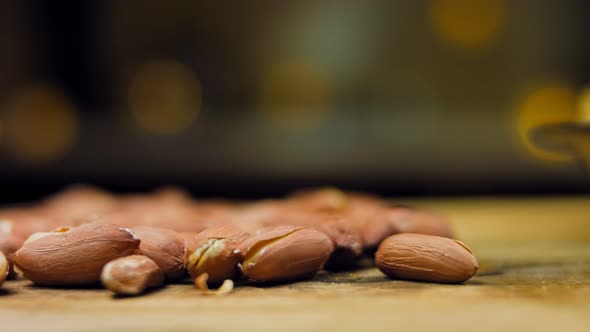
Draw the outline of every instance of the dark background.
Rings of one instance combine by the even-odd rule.
[[[0,203],[37,199],[74,182],[89,182],[116,191],[141,191],[167,184],[180,184],[200,196],[258,197],[278,195],[299,187],[329,184],[388,195],[481,195],[589,193],[587,170],[569,149],[553,150],[538,145],[529,132],[541,124],[589,120],[590,26],[587,19],[590,5],[587,1],[482,0],[378,1],[30,1],[7,0],[0,3]]]

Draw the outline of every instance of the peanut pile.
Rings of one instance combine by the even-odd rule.
[[[463,243],[453,240],[451,230],[444,217],[434,212],[391,203],[374,195],[323,188],[296,192],[284,198],[245,202],[214,200],[196,200],[179,188],[164,188],[148,194],[117,195],[89,186],[73,186],[31,206],[0,210],[0,285],[7,279],[15,278],[18,274],[40,286],[71,286],[101,284],[116,294],[131,295],[141,294],[147,289],[181,281],[189,275],[203,294],[225,294],[231,291],[236,280],[251,283],[288,282],[311,278],[321,269],[353,269],[363,254],[375,252],[376,266],[390,278],[443,283],[458,283],[466,281],[477,272],[478,264],[472,253]],[[209,286],[220,287],[210,291]]]

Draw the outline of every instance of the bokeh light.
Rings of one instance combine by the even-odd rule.
[[[479,48],[490,45],[497,37],[503,28],[506,20],[506,14],[507,8],[504,0],[431,0],[429,8],[430,20],[435,33],[444,41],[459,49],[468,49]]]
[[[523,145],[530,154],[535,157],[543,160],[552,161],[568,161],[575,157],[570,154],[544,150],[536,146],[531,139],[531,130],[543,125],[561,123],[573,121],[576,116],[576,95],[573,89],[563,83],[555,82],[555,83],[544,85],[533,90],[525,96],[519,106],[517,123],[519,136]]]
[[[128,93],[128,105],[131,116],[139,127],[153,134],[173,134],[178,133],[187,128],[195,119],[200,111],[202,95],[201,85],[196,75],[188,66],[176,61],[168,60],[158,60],[143,64],[137,69],[130,82]]]
[[[333,83],[330,77],[318,67],[304,61],[288,60],[269,66],[263,71],[259,85],[258,96],[260,109],[277,123],[286,127],[301,129],[305,128],[309,129],[318,126],[330,111],[333,95]]]
[[[67,98],[61,90],[54,86],[47,84],[38,84],[29,86],[18,90],[8,105],[5,118],[5,138],[7,147],[17,161],[32,163],[44,163],[54,161],[64,156],[73,145],[75,141],[79,126],[77,113],[72,102]]]
[[[582,89],[578,97],[577,104],[577,108],[576,121],[581,124],[586,125],[590,125],[590,85]],[[578,156],[581,160],[585,162],[586,171],[590,171],[590,139],[587,132],[585,133],[578,133],[574,135],[573,142],[575,146]]]
[[[581,123],[590,124],[590,87],[586,87],[580,92],[577,102],[577,115],[576,120]]]

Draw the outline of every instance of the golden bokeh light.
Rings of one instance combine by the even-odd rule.
[[[430,19],[434,32],[444,41],[459,49],[468,49],[479,48],[490,45],[498,36],[502,30],[506,20],[506,2],[501,0],[430,0],[429,11]]]
[[[570,154],[544,150],[536,146],[531,139],[531,130],[543,125],[561,123],[573,121],[576,116],[576,96],[573,90],[565,84],[561,83],[553,83],[533,90],[528,94],[524,98],[519,106],[519,110],[517,122],[519,135],[520,139],[527,151],[535,157],[543,160],[552,161],[567,161],[571,160],[575,157]]]
[[[40,84],[20,89],[9,103],[7,108],[4,126],[6,145],[16,160],[29,163],[45,163],[54,161],[64,156],[74,144],[78,130],[78,116],[72,102],[56,87],[46,84]]]
[[[330,111],[333,95],[333,83],[329,76],[317,66],[305,61],[295,61],[291,60],[282,62],[269,66],[262,74],[258,89],[258,100],[260,109],[278,124],[288,127],[299,129],[307,129],[316,127],[322,122]]]
[[[576,121],[586,124],[590,124],[590,87],[586,87],[580,92],[577,102],[577,114]]]
[[[585,125],[590,125],[590,86],[586,87],[587,88],[582,89],[578,97],[577,104],[577,112],[575,122]],[[573,139],[578,157],[585,162],[586,169],[590,171],[590,138],[586,132],[584,133],[579,133],[573,137]]]
[[[128,105],[131,116],[139,127],[151,133],[158,134],[175,134],[185,129],[194,121],[200,110],[202,96],[201,85],[197,77],[189,67],[177,61],[165,60],[160,60],[146,63],[140,66],[133,76],[131,80],[128,92]]]

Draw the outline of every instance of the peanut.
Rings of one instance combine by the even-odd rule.
[[[331,187],[323,187],[325,188],[310,189],[306,189],[294,192],[295,193],[290,194],[287,200],[288,202],[302,207],[308,211],[329,212],[336,212],[341,211],[347,208],[349,201],[346,193],[339,189]]]
[[[353,266],[362,253],[362,239],[359,233],[354,227],[350,220],[344,217],[333,216],[335,217],[326,216],[324,219],[311,227],[327,235],[333,241],[334,249],[329,259],[325,264],[325,268],[331,270],[345,269]]]
[[[27,242],[15,253],[15,264],[22,272],[24,277],[40,285],[77,285],[94,283],[99,281],[101,271],[104,265],[115,258],[126,256],[135,253],[139,246],[140,241],[138,237],[128,229],[114,225],[97,222],[93,222],[76,227],[69,228],[65,227]]]
[[[281,209],[277,209],[275,214],[266,218],[266,220],[259,222],[260,225],[267,226],[292,225],[302,227],[310,227],[325,234],[332,240],[334,247],[332,255],[326,264],[326,268],[331,269],[338,269],[350,267],[354,265],[355,261],[362,253],[362,240],[359,232],[350,219],[340,214],[335,214],[320,212],[315,212],[301,211],[291,206],[285,206]]]
[[[389,224],[396,228],[401,233],[414,233],[438,236],[452,238],[452,231],[445,217],[435,212],[424,210],[403,206],[395,206],[383,210],[372,216],[374,222],[382,224]]]
[[[14,269],[14,252],[22,245],[23,241],[19,238],[17,238],[11,235],[0,234],[0,252],[4,255],[7,260],[8,266],[8,274],[7,278],[12,279],[16,277],[16,272]]]
[[[115,223],[119,222],[130,227],[140,226],[163,227],[179,232],[187,231],[190,232],[197,232],[206,229],[208,225],[206,219],[194,212],[194,207],[188,204],[183,204],[178,202],[162,201],[156,198],[150,197],[146,198],[138,197],[136,198],[125,198],[120,209],[112,211],[104,216],[106,220]]]
[[[100,278],[105,287],[116,294],[127,295],[134,295],[142,293],[148,288],[162,286],[164,279],[164,275],[156,263],[148,257],[140,255],[129,256],[118,258],[108,263],[103,267]]]
[[[24,239],[33,233],[50,229],[54,227],[53,220],[44,217],[34,213],[32,209],[6,209],[0,211],[0,233],[10,234],[22,239]]]
[[[260,230],[257,234],[246,240],[239,246],[245,254],[240,267],[242,272],[249,280],[257,282],[287,281],[297,280],[311,277],[323,267],[334,249],[332,242],[329,237],[323,233],[313,229],[293,226],[277,226]]]
[[[2,252],[0,250],[0,287],[1,287],[3,283],[4,283],[8,276],[10,269],[9,261],[8,260]]]
[[[373,217],[369,217],[365,219],[362,225],[359,225],[362,242],[365,249],[371,250],[375,250],[382,241],[388,237],[392,235],[400,233],[399,227],[396,223],[386,222]]]
[[[398,233],[398,227],[390,223],[383,222],[372,217],[385,208],[386,202],[375,197],[361,194],[349,194],[349,205],[345,215],[356,228],[360,236],[363,248],[371,250],[376,248],[385,238],[394,234]]]
[[[98,188],[86,185],[73,185],[66,188],[62,191],[51,196],[46,199],[38,206],[37,211],[42,215],[59,220],[68,222],[72,220],[94,214],[107,212],[117,207],[118,202],[111,194]]]
[[[189,273],[193,279],[204,273],[208,273],[208,280],[213,283],[220,283],[227,279],[235,278],[237,274],[237,266],[242,257],[242,252],[238,249],[238,245],[249,235],[236,226],[222,226],[208,229],[200,233],[187,244],[187,252],[185,258],[185,264]]]
[[[166,203],[179,204],[186,204],[191,202],[191,197],[190,193],[181,187],[175,186],[163,186],[154,191],[152,195],[158,199]]]
[[[186,245],[194,239],[199,233],[197,232],[179,232],[177,233],[180,238],[184,240]]]
[[[461,283],[471,278],[478,271],[478,262],[469,248],[460,242],[447,238],[429,235],[407,233],[394,235],[383,241],[376,252],[375,259],[378,268],[389,277],[398,279],[445,283]]]
[[[168,281],[175,281],[181,279],[185,276],[186,272],[184,264],[184,256],[186,252],[186,242],[182,239],[178,233],[167,229],[140,226],[132,228],[141,241],[139,247],[140,254],[151,258],[158,266],[162,271]]]
[[[412,224],[411,228],[406,230],[402,224],[399,229],[403,232],[410,232],[444,237],[453,238],[453,234],[450,226],[445,216],[442,215],[436,212],[420,209],[413,209],[411,212],[411,216]]]

